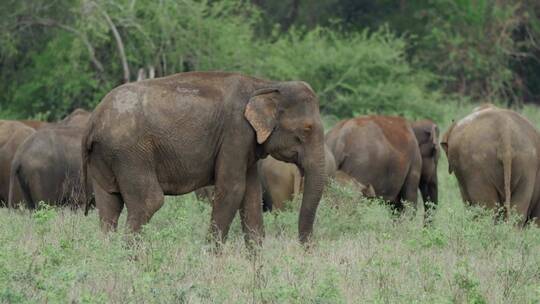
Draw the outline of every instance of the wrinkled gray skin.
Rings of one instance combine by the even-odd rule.
[[[402,210],[404,200],[416,204],[422,164],[419,146],[414,133],[409,123],[404,118],[388,116],[362,116],[356,118],[345,120],[338,123],[326,134],[326,143],[335,156],[337,168],[352,176],[364,185],[372,185],[377,196],[392,203],[397,210]]]
[[[34,129],[20,122],[16,121],[1,120],[0,123],[0,206],[8,206],[9,190],[9,183],[11,168],[11,164],[17,149],[27,138],[35,132]],[[20,197],[20,191],[14,194]]]
[[[491,105],[485,105],[477,109],[471,114],[451,126],[443,136],[441,144],[446,153],[449,164],[449,172],[454,173],[458,181],[463,200],[467,202],[479,204],[485,207],[495,209],[503,208],[507,213],[509,209],[514,209],[522,218],[520,224],[522,225],[536,218],[536,224],[540,226],[540,182],[538,178],[540,170],[540,135],[536,129],[525,117],[511,110],[501,109]]]
[[[434,205],[438,204],[438,189],[437,166],[440,155],[439,140],[439,130],[436,124],[430,120],[421,120],[419,121],[411,122],[411,127],[412,127],[419,145],[420,151],[422,158],[422,166],[419,186],[423,201],[425,210],[427,215],[433,211]],[[434,204],[429,204],[428,202],[432,202]]]
[[[15,207],[22,201],[28,209],[34,209],[41,200],[52,205],[67,205],[74,209],[83,206],[85,197],[83,192],[85,188],[81,186],[80,176],[82,128],[73,126],[61,126],[57,125],[39,130],[31,136],[19,147],[12,163],[9,205]],[[18,183],[23,197],[19,198],[14,194]]]
[[[299,220],[299,234],[301,242],[306,242],[311,235],[317,207],[322,194],[326,178],[324,170],[323,126],[320,118],[318,100],[312,89],[305,82],[280,82],[268,81],[234,73],[208,72],[190,72],[123,85],[110,92],[95,109],[83,141],[83,170],[88,167],[88,174],[93,180],[96,203],[103,230],[115,229],[123,206],[127,207],[127,225],[130,230],[137,232],[163,204],[164,196],[185,194],[207,185],[215,184],[216,191],[211,218],[210,235],[215,242],[224,242],[234,215],[240,210],[242,226],[248,243],[260,243],[263,233],[260,183],[258,179],[257,160],[269,154],[283,161],[295,163],[305,171],[306,182]]]
[[[263,210],[283,210],[285,207],[285,202],[290,201],[297,195],[301,193],[303,188],[303,178],[301,172],[295,164],[288,163],[280,161],[270,156],[259,161],[259,172],[263,190]],[[325,169],[327,177],[332,178],[335,176],[336,168],[335,161],[333,156],[329,149],[325,145]]]

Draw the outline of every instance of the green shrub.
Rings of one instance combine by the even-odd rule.
[[[428,73],[420,70],[414,70],[405,59],[406,39],[393,34],[386,28],[373,32],[366,31],[344,35],[325,28],[317,28],[306,33],[292,30],[289,34],[280,36],[266,48],[266,54],[258,59],[260,74],[276,79],[296,79],[308,81],[318,94],[321,102],[321,108],[324,113],[340,117],[350,117],[362,114],[396,114],[414,118],[440,118],[441,113],[438,102],[441,96],[429,90],[429,86],[435,78]]]

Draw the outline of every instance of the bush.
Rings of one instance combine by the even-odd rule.
[[[320,97],[322,112],[340,117],[348,117],[364,114],[377,113],[402,115],[413,118],[439,118],[441,114],[437,102],[441,97],[435,92],[430,92],[429,85],[435,78],[427,72],[412,69],[405,59],[406,38],[394,36],[386,27],[371,33],[367,31],[345,35],[323,28],[317,28],[304,34],[293,30],[288,34],[279,38],[266,49],[266,55],[259,59],[260,73],[275,79],[294,79],[305,80],[311,84]]]
[[[387,27],[374,32],[365,31],[348,34],[326,28],[317,28],[308,31],[296,29],[267,38],[255,37],[259,19],[257,12],[250,6],[239,0],[215,1],[167,1],[156,3],[120,1],[71,4],[69,17],[55,14],[54,7],[43,8],[34,15],[26,16],[27,10],[18,11],[20,18],[32,25],[11,36],[18,37],[9,40],[11,48],[0,49],[3,66],[8,67],[0,72],[6,89],[0,91],[0,102],[5,109],[18,113],[20,117],[37,116],[52,120],[63,116],[77,106],[92,108],[112,88],[122,83],[128,74],[129,81],[135,81],[138,68],[154,67],[157,76],[192,70],[212,70],[235,71],[276,80],[304,80],[310,83],[319,95],[323,112],[341,118],[370,113],[400,114],[409,117],[437,117],[439,112],[436,101],[441,98],[428,87],[434,80],[433,76],[421,70],[413,70],[405,58],[407,43],[405,38],[396,36]],[[41,30],[50,38],[41,44],[26,38],[28,28]],[[123,68],[122,57],[110,25],[105,16],[115,25],[124,47],[127,68]],[[63,25],[44,27],[42,19],[51,20]],[[32,51],[18,53],[10,51],[13,47]],[[93,61],[86,41],[92,46],[95,57]],[[66,4],[58,4],[65,10]],[[14,70],[8,68],[16,63]]]

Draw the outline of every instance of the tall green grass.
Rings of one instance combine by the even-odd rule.
[[[538,303],[540,299],[540,228],[530,227],[520,230],[509,224],[494,224],[490,211],[465,206],[461,201],[455,179],[447,173],[446,158],[442,156],[439,169],[441,202],[430,229],[422,227],[422,213],[408,209],[403,216],[393,215],[389,208],[377,201],[360,200],[348,190],[335,186],[328,188],[319,209],[315,227],[315,245],[307,251],[297,243],[297,202],[293,202],[290,209],[278,214],[264,214],[266,236],[260,256],[252,257],[247,253],[238,219],[234,223],[222,253],[216,255],[205,240],[210,216],[210,207],[193,196],[169,197],[163,207],[135,240],[124,233],[125,213],[122,217],[120,232],[106,235],[99,232],[97,213],[93,211],[88,217],[67,210],[44,207],[36,212],[0,210],[0,302],[9,303],[319,303]],[[445,129],[452,119],[463,117],[473,106],[467,105],[460,108],[448,108],[441,129]],[[524,113],[536,123],[540,123],[540,112],[534,108],[525,108]]]

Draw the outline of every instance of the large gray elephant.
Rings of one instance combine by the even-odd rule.
[[[59,122],[51,124],[45,128],[40,129],[28,137],[18,148],[11,165],[9,200],[9,206],[16,207],[23,201],[29,209],[34,209],[39,201],[43,201],[57,205],[69,205],[75,208],[81,206],[85,197],[83,192],[85,188],[81,186],[80,176],[81,160],[81,140],[84,127],[90,116],[89,112],[78,109]]]
[[[24,141],[28,137],[34,133],[34,129],[22,123],[17,121],[1,120],[0,123],[0,206],[5,206],[8,204],[9,190],[9,183],[11,168],[11,164],[17,149]],[[15,193],[15,195],[19,195],[19,193]]]
[[[389,116],[362,116],[356,118],[344,120],[336,124],[326,135],[326,143],[335,156],[337,168],[352,176],[364,185],[371,184],[377,196],[393,203],[394,207],[400,211],[403,207],[403,201],[408,201],[416,204],[419,185],[422,168],[422,158],[418,142],[411,126],[404,118]]]
[[[257,160],[269,154],[280,160],[297,164],[305,174],[304,194],[299,219],[299,236],[301,242],[307,242],[312,232],[313,224],[326,179],[324,167],[324,137],[317,96],[306,82],[278,82],[259,79],[235,73],[213,72],[189,72],[123,85],[111,91],[95,109],[83,140],[83,168],[93,180],[96,204],[103,230],[115,229],[123,206],[127,207],[127,225],[130,230],[137,232],[163,204],[164,194],[173,195],[185,194],[207,185],[216,184],[211,218],[210,233],[216,242],[224,241],[235,214],[240,209],[241,220],[247,241],[260,242],[263,233],[260,183],[258,179]]]
[[[449,164],[449,172],[454,173],[458,181],[463,200],[467,202],[479,204],[488,208],[496,209],[503,208],[507,214],[510,209],[514,209],[522,216],[521,221],[522,225],[536,217],[536,223],[540,225],[540,189],[538,177],[540,170],[540,135],[534,126],[523,116],[513,111],[499,108],[492,105],[485,105],[474,110],[472,114],[451,125],[442,138],[441,144],[446,153]]]

